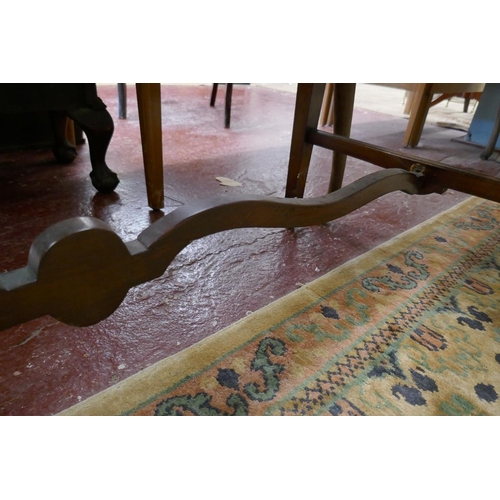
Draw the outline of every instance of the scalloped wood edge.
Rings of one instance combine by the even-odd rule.
[[[321,224],[337,219],[390,192],[401,191],[411,194],[424,192],[424,176],[401,169],[391,169],[370,174],[339,190],[322,197],[307,199],[286,199],[261,196],[230,196],[197,201],[171,212],[142,232],[136,240],[125,243],[104,222],[88,217],[70,219],[54,225],[38,236],[31,247],[27,267],[0,275],[0,329],[4,329],[44,315],[50,315],[59,320],[75,326],[87,326],[103,320],[118,308],[130,288],[161,276],[178,253],[192,241],[222,231],[250,227],[289,228]]]

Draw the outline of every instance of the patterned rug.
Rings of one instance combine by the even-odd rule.
[[[458,206],[352,261],[182,352],[160,362],[95,396],[65,411],[61,415],[429,415],[500,415],[500,205],[471,197]]]

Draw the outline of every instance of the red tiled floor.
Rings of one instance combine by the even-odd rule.
[[[321,226],[292,230],[270,229],[243,229],[213,235],[195,242],[180,253],[163,277],[131,290],[120,308],[109,318],[96,325],[84,328],[68,327],[47,316],[1,332],[0,351],[0,415],[50,415],[78,402],[151,364],[185,348],[294,289],[298,283],[306,283],[466,198],[464,194],[449,192],[442,196],[412,197],[399,192],[385,196],[337,221]],[[223,97],[221,92],[215,109],[209,107],[210,86],[162,86],[162,102],[165,178],[165,212],[152,212],[147,206],[136,102],[133,88],[129,89],[128,120],[118,120],[116,86],[99,87],[99,92],[115,121],[115,132],[107,154],[107,163],[122,180],[115,193],[107,196],[96,194],[88,176],[90,170],[87,144],[79,147],[79,156],[72,165],[58,166],[48,149],[0,154],[0,183],[3,191],[0,201],[0,270],[4,272],[24,266],[32,240],[51,224],[75,216],[95,216],[108,224],[127,242],[161,216],[194,199],[232,192],[284,196],[295,94],[262,88],[234,85],[231,130],[223,128]],[[497,176],[499,163],[479,161],[478,149],[452,141],[465,133],[426,125],[420,147],[410,152],[439,161],[485,170]],[[399,150],[407,121],[379,113],[355,110],[352,137]],[[324,195],[328,183],[331,152],[315,149],[306,196]],[[345,179],[347,183],[377,168],[350,158]],[[241,182],[243,187],[222,187],[214,178],[223,175]]]

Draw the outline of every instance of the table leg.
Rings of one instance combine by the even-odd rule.
[[[334,100],[334,134],[346,137],[349,137],[351,128],[355,94],[356,83],[335,83]],[[341,188],[344,174],[347,156],[335,151],[333,155],[332,168],[329,188],[329,192],[335,191]]]
[[[84,132],[88,140],[90,157],[92,168],[90,175],[93,186],[101,193],[107,194],[113,192],[119,183],[118,175],[108,167],[105,160],[106,153],[114,131],[114,124],[111,116],[102,101],[98,100],[94,106],[67,110],[67,114]]]
[[[319,84],[305,83],[303,84],[298,84],[294,119],[286,189],[285,196],[303,198],[305,187],[313,145],[306,141],[306,135],[308,128],[317,129],[323,99],[325,84]]]
[[[163,153],[162,146],[161,101],[161,88],[160,84],[152,83],[137,83],[136,87],[141,137],[148,202],[148,205],[154,210],[158,210],[164,207]]]

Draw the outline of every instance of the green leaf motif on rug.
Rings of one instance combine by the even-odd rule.
[[[248,415],[248,403],[238,394],[231,394],[227,400],[227,404],[230,408],[234,409],[234,413],[230,414],[222,411],[211,405],[212,397],[205,393],[200,393],[193,396],[188,395],[170,398],[160,403],[157,407],[155,413],[156,416],[182,416],[187,412],[197,416],[244,416]]]
[[[263,375],[264,385],[264,390],[259,390],[258,384],[252,383],[245,385],[244,390],[245,394],[251,399],[255,401],[268,401],[272,399],[279,390],[279,380],[278,375],[283,371],[284,366],[280,364],[271,362],[270,353],[276,356],[281,356],[285,354],[286,350],[284,343],[281,340],[273,338],[266,338],[261,341],[257,350],[256,355],[252,362],[251,367],[253,371],[261,371]]]
[[[216,416],[221,415],[221,412],[216,408],[210,405],[211,397],[205,393],[200,393],[193,396],[188,395],[170,398],[158,404],[155,413],[158,416],[182,416],[184,411],[188,411],[197,416]]]
[[[492,216],[490,212],[482,209],[478,209],[477,214],[484,220],[481,220],[475,217],[471,216],[469,221],[465,222],[459,222],[455,223],[455,227],[459,229],[468,230],[470,229],[478,231],[489,231],[495,228],[499,224],[497,220]]]
[[[235,392],[231,393],[226,400],[226,405],[234,411],[230,413],[220,409],[212,404],[213,399],[209,394],[202,392],[193,396],[189,395],[174,396],[161,402],[156,406],[155,416],[181,416],[187,414],[199,416],[241,416],[248,415],[249,404],[245,396],[253,401],[262,402],[272,400],[278,392],[280,387],[279,375],[283,372],[284,366],[271,360],[271,356],[282,357],[286,352],[285,344],[279,339],[267,337],[260,342],[251,364],[252,371],[261,372],[263,376],[263,384],[249,383],[243,387],[243,394]],[[219,380],[220,385],[238,390],[238,374],[232,370],[218,370],[224,372],[226,376],[231,375],[232,381],[223,383]]]
[[[385,285],[391,290],[403,289],[408,290],[416,288],[419,281],[424,281],[429,278],[429,274],[427,265],[418,263],[413,259],[421,260],[424,258],[423,254],[416,251],[408,251],[405,256],[405,264],[409,267],[416,269],[418,271],[410,271],[405,274],[403,270],[394,266],[389,267],[389,274],[378,277],[372,277],[364,278],[361,283],[364,288],[373,292],[379,292],[381,289],[379,285]],[[399,276],[397,280],[394,279],[395,276]]]

